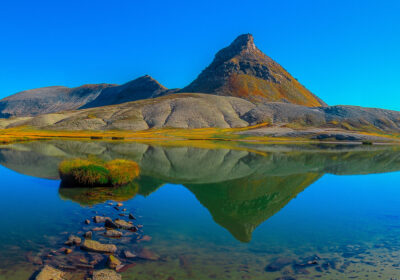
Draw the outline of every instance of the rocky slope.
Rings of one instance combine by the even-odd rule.
[[[227,47],[219,51],[216,55],[212,63],[189,85],[181,90],[181,92],[193,92],[206,93],[244,98],[253,102],[264,102],[277,101],[309,106],[321,106],[326,104],[303,86],[294,78],[281,66],[263,53],[255,46],[252,34],[245,34],[238,37]]]
[[[264,127],[241,132],[242,133],[262,136],[263,135],[291,137],[302,136],[309,138],[334,138],[338,140],[361,140],[366,139],[356,135],[358,131],[386,133],[400,133],[400,112],[387,110],[349,106],[308,107],[284,103],[277,103],[255,104],[240,98],[202,94],[174,94],[157,98],[142,100],[115,105],[51,114],[46,114],[34,117],[0,121],[0,128],[8,128],[22,126],[29,126],[40,129],[63,130],[143,130],[151,128],[232,128],[245,127],[260,124],[268,124]],[[374,140],[377,140],[375,136],[368,136]]]

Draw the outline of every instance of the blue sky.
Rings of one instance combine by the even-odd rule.
[[[22,90],[53,85],[77,86],[87,83],[123,83],[145,74],[149,74],[169,88],[183,87],[193,80],[211,61],[215,53],[241,33],[252,33],[259,48],[278,62],[308,88],[331,105],[347,104],[400,110],[400,86],[398,77],[400,61],[400,1],[337,0],[269,1],[207,1],[135,1],[72,0],[66,1],[14,1],[2,1],[0,8],[0,98]]]

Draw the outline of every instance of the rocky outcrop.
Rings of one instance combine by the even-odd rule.
[[[308,106],[321,106],[326,104],[302,85],[294,78],[281,66],[259,50],[254,43],[254,37],[250,34],[245,34],[238,37],[227,47],[219,51],[216,55],[212,63],[189,85],[181,90],[181,92],[191,92],[206,93],[244,98],[253,102],[267,102],[275,101],[291,103]]]

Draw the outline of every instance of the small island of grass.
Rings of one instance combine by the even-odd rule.
[[[133,161],[121,159],[117,159],[107,162],[94,159],[72,159],[70,160],[64,160],[59,166],[60,177],[64,186],[71,187],[116,187],[126,185],[132,182],[139,174],[139,167],[137,163]]]

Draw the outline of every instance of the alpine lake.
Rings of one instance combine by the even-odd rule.
[[[115,255],[121,262],[119,272],[123,279],[282,279],[400,279],[400,147],[387,145],[325,144],[237,144],[227,147],[219,145],[215,147],[180,145],[158,146],[134,142],[102,141],[49,140],[5,145],[0,146],[0,212],[0,279],[35,279],[38,271],[46,264],[69,273],[67,279],[90,279],[92,272],[107,267],[107,254],[89,252],[65,244],[71,234],[83,238],[84,232],[93,231],[92,239],[107,244],[115,244],[117,248]],[[132,184],[116,188],[66,188],[61,185],[57,168],[62,160],[88,157],[106,160],[127,159],[137,162],[140,167],[140,175]],[[104,237],[104,223],[94,223],[93,216],[117,218],[133,222],[138,231],[124,231],[121,238]]]

